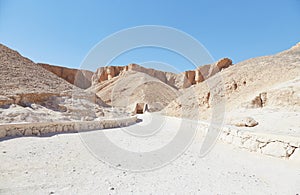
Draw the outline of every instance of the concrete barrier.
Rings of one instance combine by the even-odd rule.
[[[58,122],[36,123],[26,123],[10,124],[6,124],[0,125],[0,138],[6,137],[25,136],[38,136],[50,133],[71,132],[77,132],[94,130],[101,129],[113,128],[132,125],[137,122],[137,116],[130,116],[130,117],[111,119],[103,119],[99,121],[74,121]]]

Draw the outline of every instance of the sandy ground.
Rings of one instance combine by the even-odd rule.
[[[161,118],[156,118],[146,114],[142,122],[127,128],[119,128],[102,131],[95,131],[80,133],[59,134],[45,137],[24,137],[4,140],[0,141],[0,194],[130,194],[134,193],[145,194],[159,194],[168,193],[181,194],[185,193],[214,194],[295,194],[300,193],[300,164],[285,160],[278,159],[244,151],[222,143],[217,143],[211,152],[203,158],[198,155],[204,135],[199,130],[191,144],[180,156],[163,167],[147,171],[134,172],[126,169],[126,165],[122,164],[116,167],[109,164],[109,159],[104,162],[88,147],[87,139],[92,138],[101,140],[104,135],[115,145],[128,151],[138,152],[142,155],[150,151],[157,152],[159,158],[159,148],[169,144],[175,137],[178,126],[182,125],[182,120],[168,117],[164,118],[162,126]],[[146,129],[154,126],[161,130],[150,135],[151,130]],[[136,129],[147,130],[139,135],[134,135]],[[113,151],[108,158],[117,155]],[[174,147],[172,152],[181,150]],[[125,160],[130,164],[130,160],[124,156]],[[189,120],[186,125],[190,125]]]
[[[236,128],[247,131],[272,134],[290,136],[295,136],[300,137],[300,111],[279,110],[270,108],[258,108],[256,109],[238,109],[226,114],[229,123],[233,119],[236,119],[248,117],[251,117],[257,121],[258,125],[254,127],[236,127]]]

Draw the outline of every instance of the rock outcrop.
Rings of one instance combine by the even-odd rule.
[[[186,88],[190,87],[192,85],[202,82],[215,74],[225,68],[227,68],[232,65],[232,61],[227,58],[223,58],[214,64],[210,65],[201,66],[193,70],[189,70],[179,74],[169,72],[165,72],[149,68],[145,68],[136,64],[130,64],[126,66],[114,66],[100,67],[95,73],[92,78],[92,83],[95,84],[108,80],[123,74],[128,71],[135,71],[144,73],[156,78],[165,83],[177,89]]]
[[[149,111],[158,111],[162,109],[166,106],[173,100],[178,97],[179,93],[176,89],[163,82],[160,80],[145,73],[131,70],[132,71],[123,71],[120,75],[104,81],[94,83],[91,88],[87,89],[97,94],[105,103],[115,107],[120,107],[127,108],[131,113],[137,103],[142,102],[147,103],[149,107]]]
[[[22,56],[18,52],[0,44],[0,123],[37,122],[68,121],[89,120],[96,120],[101,117],[113,117],[116,115],[124,116],[128,114],[117,110],[112,114],[109,107],[98,97],[94,94],[83,90],[75,86],[77,81],[84,81],[78,83],[84,84],[86,80],[76,79],[79,75],[78,71],[66,68],[46,66],[56,74],[52,73],[41,66]],[[86,75],[89,74],[91,79],[91,72],[85,71]],[[74,86],[66,81],[74,82]],[[78,78],[87,78],[81,77]]]
[[[204,80],[209,78],[212,84],[209,88],[206,83],[200,82],[198,84],[182,90],[182,95],[168,105],[164,112],[169,115],[190,118],[209,118],[213,107],[218,104],[226,102],[226,112],[245,107],[242,103],[247,102],[247,107],[258,108],[269,106],[279,109],[288,109],[297,110],[299,107],[299,88],[297,83],[299,83],[300,57],[300,47],[296,46],[288,50],[271,56],[265,56],[251,59],[238,63],[230,67],[231,60],[227,59],[220,60],[215,67],[222,68],[221,72],[209,65],[200,67],[202,75]],[[211,75],[219,73],[219,80]],[[208,93],[210,93],[209,101],[205,101]],[[213,102],[208,106],[210,101]],[[288,84],[283,84],[287,82]]]
[[[91,79],[94,73],[92,71],[84,70],[74,69],[58,66],[51,65],[42,63],[36,63],[41,66],[47,70],[55,74],[59,77],[80,88],[85,89],[91,86]]]
[[[169,103],[180,95],[180,90],[187,88],[200,83],[224,69],[232,65],[232,60],[225,58],[213,64],[199,67],[195,70],[191,70],[178,74],[169,72],[165,72],[149,68],[146,68],[136,64],[130,64],[126,66],[110,66],[98,68],[92,78],[92,86],[88,89],[95,93],[106,103],[112,106],[121,107],[130,107],[138,102],[143,101],[149,105],[149,111],[159,111],[168,105]],[[205,95],[206,101],[209,102],[209,94]]]

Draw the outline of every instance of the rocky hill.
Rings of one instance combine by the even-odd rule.
[[[112,78],[108,80],[104,80],[98,83],[94,83],[92,87],[88,90],[95,92],[97,96],[101,98],[104,102],[115,107],[123,107],[129,110],[133,110],[136,103],[141,103],[141,102],[149,104],[150,111],[158,111],[162,109],[166,106],[179,95],[179,91],[158,79],[147,74],[142,72],[134,71],[130,70],[122,73],[121,75]]]
[[[208,119],[211,115],[212,108],[220,103],[224,104],[227,118],[246,115],[248,112],[241,112],[242,109],[261,109],[254,112],[259,113],[266,109],[283,110],[291,112],[298,111],[300,106],[299,93],[300,67],[300,43],[290,49],[271,56],[265,56],[251,59],[232,65],[231,59],[225,58],[213,64],[199,67],[195,69],[178,74],[145,68],[136,64],[130,64],[126,66],[115,66],[101,67],[93,74],[89,71],[72,69],[44,64],[37,64],[3,45],[0,45],[1,90],[0,99],[0,107],[7,110],[0,110],[0,120],[7,121],[31,121],[30,116],[25,120],[23,114],[31,116],[35,113],[51,113],[52,118],[67,120],[94,120],[104,116],[112,116],[126,114],[121,110],[125,109],[128,113],[132,111],[136,103],[148,103],[150,111],[161,111],[165,114],[179,117]],[[18,109],[19,114],[9,113],[13,109]],[[105,110],[107,106],[113,106],[114,110]],[[90,86],[86,91],[75,86],[83,88]],[[42,112],[31,111],[38,108]]]
[[[223,98],[226,110],[227,119],[231,114],[237,116],[241,115],[240,110],[247,109],[256,109],[257,114],[267,109],[271,109],[270,112],[283,110],[288,111],[300,111],[300,105],[299,83],[300,75],[300,43],[290,49],[272,56],[266,56],[250,59],[236,64],[218,73],[213,77],[209,78],[206,82],[200,83],[184,90],[182,95],[167,106],[163,112],[168,115],[181,117],[194,118],[203,118],[208,119],[211,115],[212,107],[222,103],[221,98]],[[207,83],[210,83],[211,89],[208,88]],[[247,115],[246,111],[243,115]],[[268,114],[264,113],[265,117]],[[215,104],[211,105],[213,101]]]
[[[100,67],[95,73],[92,78],[92,87],[88,90],[95,93],[109,105],[131,109],[133,105],[139,102],[143,102],[149,104],[150,111],[158,111],[162,109],[181,94],[180,90],[184,89],[201,82],[211,77],[218,72],[232,65],[232,61],[228,58],[224,58],[213,64],[199,67],[195,70],[186,71],[179,74],[171,73],[143,67],[136,64],[130,64],[127,66],[114,66]]]
[[[61,78],[25,57],[21,56],[18,52],[0,44],[0,66],[1,70],[0,75],[0,123],[23,122],[61,121],[80,120],[97,120],[101,117],[107,116],[107,117],[120,114],[127,114],[122,112],[119,114],[117,109],[113,114],[104,102],[98,97],[95,94],[84,91]]]
[[[0,61],[1,75],[0,79],[1,95],[8,95],[36,93],[51,93],[55,94],[69,90],[73,89],[73,85],[71,85],[64,80],[58,77],[53,74],[49,74],[49,72],[40,66],[37,65],[29,59],[22,56],[16,51],[10,49],[4,45],[0,44]]]
[[[92,71],[84,70],[73,69],[60,66],[56,66],[42,63],[37,63],[37,65],[39,65],[46,69],[47,70],[55,74],[59,77],[80,88],[85,89],[86,89],[91,86],[91,79],[94,73]]]

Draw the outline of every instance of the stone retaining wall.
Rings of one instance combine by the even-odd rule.
[[[281,135],[267,134],[251,132],[237,129],[233,127],[226,126],[221,133],[219,139],[226,143],[232,144],[240,148],[243,148],[252,152],[256,152],[275,157],[295,160],[300,161],[300,138],[298,137],[285,136]]]
[[[8,124],[0,125],[0,138],[12,136],[29,136],[33,135],[37,136],[46,134],[50,133],[63,132],[72,132],[85,131],[101,129],[121,127],[122,126],[127,126],[136,123],[137,119],[137,116],[132,116],[130,117],[114,119],[104,119],[100,121],[78,121],[58,122],[38,123],[34,123],[12,124]]]

